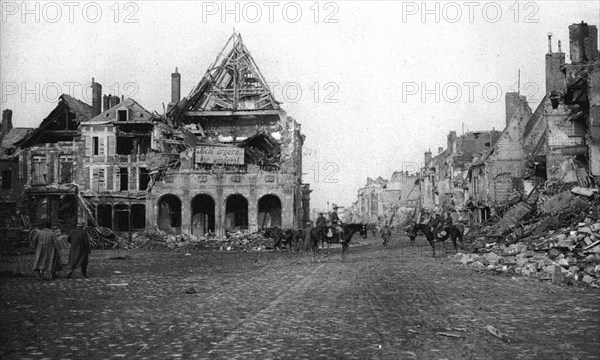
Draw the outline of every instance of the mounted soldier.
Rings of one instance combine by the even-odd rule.
[[[341,235],[342,234],[341,221],[337,213],[337,209],[340,207],[334,205],[333,210],[330,214],[329,224],[327,225],[331,228],[329,229],[336,230],[330,234],[332,234],[332,236],[337,235],[338,237],[339,242],[342,243],[343,241]]]
[[[428,223],[428,225],[431,229],[432,232],[437,238],[439,233],[442,230],[443,226],[443,220],[440,214],[434,211],[433,217],[431,219]]]

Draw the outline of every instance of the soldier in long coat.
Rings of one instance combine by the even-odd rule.
[[[33,267],[33,271],[38,273],[39,276],[42,280],[44,277],[44,272],[49,275],[49,279],[53,278],[56,272],[62,270],[62,264],[60,258],[60,250],[57,241],[57,237],[56,233],[44,224],[41,229],[34,229],[31,234],[32,246],[36,246],[36,250]]]
[[[77,267],[81,267],[82,276],[87,279],[87,270],[89,255],[91,251],[89,238],[86,230],[81,227],[72,230],[67,239],[68,242],[71,243],[71,247],[69,255],[69,265],[71,269],[67,276],[68,278],[72,277],[74,271]]]

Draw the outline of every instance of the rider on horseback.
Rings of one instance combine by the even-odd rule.
[[[340,225],[341,221],[337,213],[338,206],[334,205],[333,210],[330,214],[330,223],[329,225],[331,229],[335,229],[338,233],[337,232],[339,242],[343,244],[342,234],[342,230],[343,230]]]
[[[442,231],[443,227],[443,220],[440,214],[434,211],[434,215],[429,222],[428,225],[431,229],[432,233],[437,237],[439,237],[439,233]]]

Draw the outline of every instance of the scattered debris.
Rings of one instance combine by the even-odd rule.
[[[186,292],[184,293],[189,294],[196,294],[197,292],[195,288],[194,287],[190,287],[184,291]]]
[[[510,342],[510,339],[508,335],[500,331],[494,327],[490,325],[488,325],[487,327],[486,325],[486,330],[493,335],[505,342]]]

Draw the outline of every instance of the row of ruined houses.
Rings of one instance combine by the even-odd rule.
[[[310,187],[302,182],[302,148],[304,140],[300,124],[286,113],[275,99],[238,33],[234,33],[201,80],[188,97],[180,98],[181,75],[176,70],[172,75],[171,101],[165,114],[152,113],[134,100],[102,94],[102,86],[92,79],[92,105],[63,93],[56,106],[35,129],[13,127],[12,110],[4,110],[0,135],[0,217],[4,226],[23,226],[47,223],[56,228],[69,229],[79,224],[90,227],[105,227],[117,232],[146,229],[157,229],[170,233],[200,235],[212,232],[218,235],[233,229],[255,230],[268,226],[299,227],[308,219]]]
[[[388,180],[381,177],[375,179],[367,178],[365,185],[358,190],[357,195],[357,200],[350,206],[345,209],[345,218],[350,219],[354,222],[367,223],[384,223],[391,224],[402,222],[404,213],[414,209],[417,205],[420,196],[419,177],[415,170],[417,170],[416,166],[412,170],[395,171]]]
[[[424,166],[420,172],[420,195],[418,208],[432,209],[440,211],[454,210],[460,213],[462,218],[477,222],[484,221],[495,213],[505,208],[513,201],[528,194],[537,186],[545,186],[551,183],[576,183],[585,187],[600,185],[600,66],[597,27],[583,22],[569,26],[571,64],[567,64],[559,40],[557,52],[553,52],[551,34],[548,38],[548,52],[545,57],[546,90],[544,97],[536,109],[532,110],[525,96],[517,92],[506,94],[506,125],[503,131],[492,131],[469,132],[459,136],[453,130],[448,135],[446,149],[440,147],[434,157],[430,150],[425,153]]]

